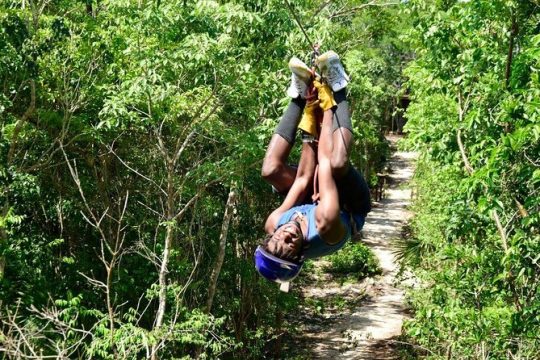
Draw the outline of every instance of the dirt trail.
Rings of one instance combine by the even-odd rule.
[[[405,313],[403,302],[403,291],[397,287],[396,274],[398,270],[392,252],[392,242],[400,237],[403,225],[411,215],[407,210],[411,197],[411,191],[407,184],[413,173],[414,153],[394,152],[390,160],[390,184],[382,201],[376,205],[368,217],[363,230],[364,243],[372,249],[379,261],[382,271],[381,275],[356,283],[342,285],[337,279],[321,273],[314,284],[310,282],[302,288],[303,295],[309,303],[299,325],[301,337],[297,338],[298,345],[305,350],[301,357],[312,359],[395,359],[399,358],[393,353],[391,339],[401,334],[401,328]],[[394,146],[399,137],[393,136],[389,138]],[[319,267],[325,261],[320,259],[315,266]],[[316,305],[325,304],[324,308]]]

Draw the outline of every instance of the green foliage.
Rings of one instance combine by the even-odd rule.
[[[278,200],[260,177],[260,164],[269,139],[288,101],[284,93],[290,77],[286,64],[293,54],[307,59],[309,45],[282,0],[258,1],[68,1],[22,2],[0,0],[0,299],[0,320],[7,345],[28,337],[35,339],[10,357],[37,354],[70,358],[143,358],[156,349],[158,358],[208,357],[259,358],[266,356],[268,340],[280,334],[276,314],[297,309],[297,299],[280,294],[275,285],[258,278],[253,267],[252,253],[263,232],[261,224]],[[303,21],[311,38],[321,40],[324,50],[337,50],[351,75],[350,98],[357,147],[351,159],[373,179],[389,150],[381,135],[399,80],[404,44],[396,37],[403,25],[393,7],[334,15],[345,7],[354,8],[358,1],[323,2],[310,0],[293,2],[294,9]],[[207,313],[208,279],[217,259],[225,203],[231,188],[238,194],[212,309]],[[166,301],[160,327],[157,323],[159,302]],[[167,253],[167,269],[160,268]],[[160,271],[167,278],[160,284]]]
[[[420,151],[421,155],[415,177],[415,217],[411,224],[412,241],[404,243],[401,254],[423,283],[422,288],[409,294],[416,316],[405,326],[408,336],[429,351],[430,357],[475,358],[534,358],[540,349],[536,334],[540,331],[540,299],[537,257],[540,237],[538,218],[540,200],[538,183],[535,174],[540,164],[539,107],[535,98],[539,93],[538,72],[538,45],[538,22],[540,18],[537,3],[526,1],[461,1],[453,2],[412,1],[407,10],[414,24],[406,38],[416,50],[417,57],[406,70],[413,99],[407,112],[409,137],[404,145]]]
[[[330,264],[326,270],[332,273],[347,274],[353,275],[359,279],[380,273],[380,269],[373,253],[366,246],[361,243],[355,242],[350,242],[342,249],[336,253],[329,256],[328,257]]]

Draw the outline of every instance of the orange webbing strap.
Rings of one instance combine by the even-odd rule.
[[[319,108],[319,110],[317,114],[317,129],[319,136],[317,137],[317,141],[320,137],[320,133],[321,134],[323,120],[324,112],[323,110]]]
[[[313,184],[313,192],[312,199],[313,203],[317,203],[319,200],[318,181],[318,172],[319,166],[317,165],[314,173]]]

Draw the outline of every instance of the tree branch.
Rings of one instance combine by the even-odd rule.
[[[329,0],[320,5],[322,6],[320,6],[313,14],[312,17],[314,17],[318,16],[320,12],[330,4],[331,4],[333,0]]]
[[[470,93],[467,98],[464,104],[463,99],[461,91],[462,90],[458,90],[458,107],[459,125],[457,133],[457,141],[460,151],[464,164],[465,168],[470,176],[474,171],[468,159],[461,137],[461,125],[464,121],[464,116],[467,110],[470,97]]]
[[[507,234],[501,222],[497,212],[494,208],[491,213],[492,216],[495,222],[500,235],[505,253],[509,252],[508,251],[507,236]]]
[[[461,129],[458,129],[457,134],[457,140],[460,151],[465,168],[468,174],[471,175],[474,171],[470,163],[466,154],[464,146],[461,137]]]
[[[144,175],[137,170],[132,167],[128,164],[113,150],[112,146],[106,146],[109,150],[120,162],[123,165],[128,169],[140,177],[154,185],[155,185],[160,192],[166,196],[167,196],[167,194],[165,190],[158,184],[153,180]]]
[[[213,269],[210,278],[208,296],[206,306],[206,312],[209,313],[212,307],[213,302],[218,279],[224,259],[225,253],[227,236],[231,219],[234,212],[234,205],[236,197],[234,186],[231,186],[231,189],[229,193],[225,208],[220,236],[219,249],[217,258]]]
[[[511,9],[511,26],[509,44],[507,56],[506,66],[505,73],[505,87],[508,88],[512,71],[512,66],[514,46],[514,42],[515,38],[518,34],[519,29],[517,24],[515,12]]]
[[[397,5],[401,5],[400,4],[399,2],[379,3],[375,2],[375,0],[373,0],[368,3],[364,4],[341,11],[339,11],[329,16],[330,19],[350,14],[371,6],[381,7]]]

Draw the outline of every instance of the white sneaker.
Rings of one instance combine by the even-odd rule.
[[[336,92],[346,87],[350,80],[343,67],[341,63],[338,55],[333,51],[328,51],[318,57],[317,62],[323,76],[334,92]]]
[[[289,63],[289,68],[292,72],[291,79],[291,83],[287,91],[287,95],[292,98],[296,98],[299,96],[304,99],[305,99],[312,74],[310,68],[306,64],[296,57],[292,57]]]

